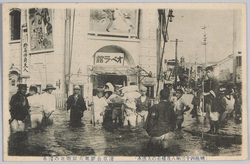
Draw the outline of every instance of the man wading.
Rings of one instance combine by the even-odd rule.
[[[175,129],[175,114],[172,106],[170,101],[169,100],[170,91],[168,89],[164,89],[160,91],[160,100],[159,104],[156,104],[152,106],[149,110],[149,112],[145,123],[144,128],[147,132],[150,137],[151,135],[151,142],[159,144],[164,147],[164,140],[168,141],[167,140],[173,137],[173,133],[172,133]]]
[[[42,91],[45,91],[45,93],[41,95],[42,103],[42,104],[44,107],[44,113],[43,122],[45,125],[52,124],[53,122],[53,117],[52,115],[56,108],[56,103],[54,95],[52,95],[53,90],[56,90],[56,88],[54,88],[52,84],[47,84],[45,89]]]
[[[67,103],[67,111],[70,110],[70,119],[71,125],[72,125],[76,126],[81,125],[81,119],[83,116],[83,112],[87,109],[83,98],[80,94],[80,88],[79,86],[75,86],[74,89],[74,94],[70,96],[69,97],[66,103]]]
[[[214,67],[210,66],[206,68],[206,74],[208,78],[207,85],[205,85],[205,91],[208,91],[204,93],[205,101],[205,108],[209,118],[210,126],[210,131],[209,129],[208,133],[218,133],[219,127],[219,122],[218,124],[220,114],[219,113],[220,105],[221,105],[218,100],[219,90],[220,86],[218,81],[214,76],[213,72],[213,68]]]
[[[11,119],[9,120],[12,132],[23,131],[25,130],[25,124],[29,113],[28,111],[30,107],[29,106],[27,98],[25,95],[27,90],[27,85],[25,84],[19,84],[17,93],[11,97],[10,104],[10,109]]]

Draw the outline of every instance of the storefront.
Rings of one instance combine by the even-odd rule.
[[[118,46],[117,46],[109,45],[111,46],[106,46],[101,48],[97,51],[95,53],[93,56],[93,65],[88,69],[90,69],[89,74],[91,78],[90,83],[92,83],[93,87],[93,94],[95,94],[95,90],[98,88],[103,88],[107,82],[109,82],[114,85],[113,86],[117,85],[124,86],[130,85],[132,83],[137,84],[138,80],[137,79],[137,72],[136,70],[134,61],[131,55],[124,49]]]

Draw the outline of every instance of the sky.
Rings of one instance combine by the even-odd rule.
[[[202,26],[206,25],[207,41],[207,46],[206,51],[207,55],[207,62],[219,61],[225,58],[229,55],[233,53],[233,10],[177,10],[173,9],[173,13],[174,17],[173,22],[169,23],[168,32],[170,40],[178,39],[184,41],[178,43],[178,59],[182,56],[184,57],[186,62],[194,62],[197,55],[197,62],[204,62],[205,56],[205,48],[202,44],[203,38],[203,31]],[[167,41],[165,49],[165,58],[170,59],[174,59],[175,55],[175,42]],[[238,28],[240,25],[240,20],[235,21],[239,24]]]

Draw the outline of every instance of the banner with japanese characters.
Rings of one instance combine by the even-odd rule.
[[[31,52],[42,51],[53,50],[54,47],[53,42],[53,11],[52,9],[44,8],[32,8],[28,10],[28,16],[29,30],[30,50]]]
[[[28,43],[28,39],[27,24],[23,24],[22,27],[22,33],[21,37],[22,35],[21,39],[22,49],[21,47],[22,51],[22,59],[21,57],[22,62],[21,75],[24,76],[29,76],[29,56]]]
[[[109,53],[97,52],[95,55],[95,65],[101,65],[120,66],[124,65],[124,54],[122,53]]]
[[[111,9],[94,9],[90,10],[90,16],[89,31],[90,33],[110,35],[120,35],[133,36],[137,36],[138,26],[138,11],[140,10],[132,9],[121,9],[119,8],[113,9],[109,8]]]

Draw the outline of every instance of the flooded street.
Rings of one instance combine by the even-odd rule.
[[[242,145],[228,142],[222,142],[212,138],[207,138],[202,141],[200,136],[195,135],[185,132],[185,128],[192,128],[194,125],[194,120],[187,111],[183,125],[184,129],[182,130],[180,139],[175,139],[171,144],[169,149],[161,149],[152,151],[148,145],[149,137],[141,125],[140,125],[134,129],[127,127],[110,125],[105,127],[98,125],[94,126],[90,124],[91,112],[86,110],[82,121],[85,124],[81,127],[73,127],[69,125],[69,114],[64,110],[57,110],[54,114],[54,124],[49,126],[42,130],[28,130],[28,132],[24,134],[18,133],[10,135],[9,142],[9,155],[34,156],[68,156],[72,155],[85,156],[89,155],[104,156],[155,156],[159,155],[170,156],[215,156],[219,155],[222,156],[241,155],[241,146]]]

